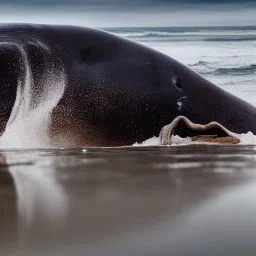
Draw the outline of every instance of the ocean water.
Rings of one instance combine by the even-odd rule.
[[[32,111],[26,107],[31,100],[31,74],[27,68],[25,89],[18,94],[23,106],[9,122],[8,130],[0,144],[0,256],[82,256],[131,256],[186,256],[203,255],[207,256],[224,255],[239,256],[243,255],[254,256],[256,252],[256,218],[256,148],[250,137],[244,145],[189,145],[165,147],[149,146],[135,146],[115,148],[44,149],[23,149],[34,143],[35,147],[45,146],[47,133],[40,131],[49,118],[49,110],[56,105],[63,92],[63,84],[59,80],[56,93],[46,91],[47,101],[42,102]],[[256,105],[255,80],[255,64],[256,28],[114,28],[107,31],[138,41],[174,57],[223,88]],[[13,149],[4,149],[4,145],[11,139]]]
[[[256,27],[185,27],[181,28],[177,27],[158,27],[156,28],[108,28],[106,30],[132,40],[137,41],[175,58],[217,85],[226,90],[256,106]]]

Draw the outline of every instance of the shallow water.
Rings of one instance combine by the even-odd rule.
[[[255,255],[256,249],[256,168],[256,146],[232,146],[193,145],[189,146],[155,147],[140,147],[60,150],[1,150],[0,175],[0,255],[12,256],[17,255],[91,255],[236,255]]]

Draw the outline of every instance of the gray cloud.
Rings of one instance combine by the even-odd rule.
[[[106,5],[142,5],[156,5],[163,4],[167,5],[174,4],[225,4],[235,4],[239,3],[243,4],[250,3],[256,3],[256,0],[244,0],[246,1],[240,0],[71,0],[73,1],[67,0],[22,0],[24,1],[16,0],[0,0],[0,4],[12,4],[25,5],[23,4],[30,5]]]
[[[248,0],[243,1],[233,0],[178,0],[128,0],[39,0],[4,0],[0,0],[0,22],[21,22],[61,24],[68,24],[97,27],[130,26],[226,26],[239,25],[243,26],[252,25],[256,25],[255,15],[256,11],[256,2]]]

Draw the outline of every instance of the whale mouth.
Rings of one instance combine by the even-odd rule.
[[[241,142],[236,136],[236,134],[230,131],[223,126],[219,123],[214,121],[204,125],[194,123],[184,116],[179,116],[173,120],[170,124],[163,127],[160,133],[160,145],[172,145],[172,135],[178,135],[181,137],[191,137],[191,141],[194,142],[219,143],[217,144],[237,144]]]

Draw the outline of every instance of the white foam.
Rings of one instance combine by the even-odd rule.
[[[23,62],[25,70],[24,78],[20,77],[20,81],[18,82],[17,93],[15,103],[6,127],[6,129],[0,140],[0,148],[46,148],[51,147],[49,132],[49,128],[51,119],[51,114],[53,109],[58,103],[64,93],[65,85],[65,76],[61,66],[59,66],[57,71],[54,63],[46,63],[47,65],[44,76],[38,85],[34,86],[33,74],[32,73],[26,51],[21,45],[13,45],[19,49]],[[36,97],[32,94],[36,92]]]
[[[132,145],[134,146],[159,146],[160,144],[160,138],[155,136],[153,137],[148,139],[141,143],[136,143]],[[172,136],[172,146],[175,145],[182,145],[191,144],[191,138],[187,137],[188,138],[183,138],[177,135],[173,135],[175,136]]]
[[[155,146],[159,145],[160,142],[159,137],[154,137],[150,138],[141,143],[136,143],[132,145],[134,146]]]
[[[241,134],[234,134],[236,135],[234,136],[240,140],[240,144],[251,145],[256,145],[256,136],[251,132],[247,132],[249,133]]]
[[[171,140],[172,142],[173,143],[169,146],[187,145],[196,144],[202,144],[211,145],[216,143],[193,141],[192,141],[190,137],[183,138],[177,135],[173,135]],[[239,134],[233,133],[233,135],[234,137],[239,139],[240,141],[239,145],[256,145],[256,136],[251,132],[249,132],[245,134]],[[132,145],[134,146],[160,146],[160,138],[158,137],[153,137],[151,138],[150,138],[141,143],[136,143]]]

